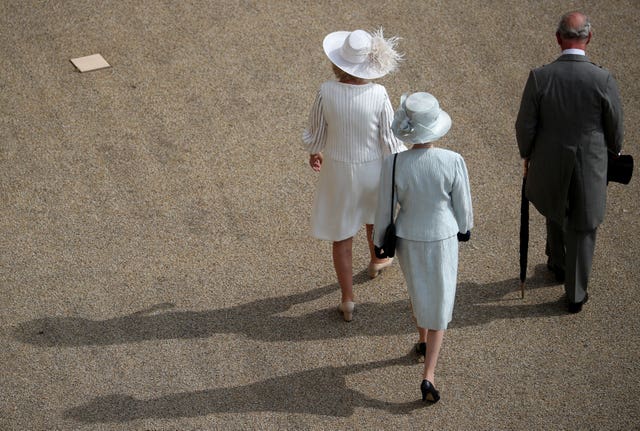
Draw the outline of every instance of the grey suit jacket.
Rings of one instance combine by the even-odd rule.
[[[521,157],[529,159],[529,168],[526,187],[526,195],[542,215],[562,224],[567,216],[570,224],[577,230],[593,230],[603,221],[606,205],[607,149],[617,154],[621,150],[623,135],[623,116],[620,98],[615,80],[607,70],[591,63],[587,57],[579,55],[563,55],[554,62],[531,71],[524,90],[515,126],[517,141]]]

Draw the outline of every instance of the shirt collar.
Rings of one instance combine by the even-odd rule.
[[[571,48],[570,49],[566,49],[562,51],[562,55],[580,55],[584,56],[586,55],[585,51],[581,49]]]

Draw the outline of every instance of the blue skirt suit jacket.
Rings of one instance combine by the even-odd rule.
[[[415,241],[439,241],[454,236],[459,232],[465,233],[473,228],[473,216],[470,189],[466,165],[461,155],[452,151],[435,147],[423,149],[413,149],[398,154],[396,165],[395,180],[394,208],[399,205],[396,220],[396,232],[398,237]],[[393,154],[383,161],[375,222],[374,244],[380,246],[391,215],[391,193]]]

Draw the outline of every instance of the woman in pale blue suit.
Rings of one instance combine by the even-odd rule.
[[[436,147],[432,144],[447,133],[451,126],[451,120],[448,114],[440,109],[437,99],[429,93],[415,93],[402,96],[401,105],[395,114],[392,129],[395,135],[407,144],[413,144],[411,150],[397,154],[394,199],[399,206],[396,220],[397,254],[407,285],[414,317],[418,326],[419,340],[415,349],[425,357],[421,388],[423,400],[433,402],[439,401],[440,396],[435,387],[435,369],[445,331],[452,318],[458,267],[458,241],[468,241],[473,223],[472,208],[468,175],[465,163],[461,155],[452,151]],[[388,156],[383,164],[374,232],[374,244],[381,248],[385,231],[391,216],[391,191],[394,156]]]

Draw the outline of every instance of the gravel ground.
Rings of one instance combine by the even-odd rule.
[[[0,430],[376,429],[636,429],[640,427],[640,319],[637,290],[640,283],[638,179],[627,186],[610,184],[607,217],[599,232],[588,303],[581,314],[568,315],[563,308],[563,288],[555,284],[544,266],[544,219],[532,210],[529,277],[525,299],[519,297],[517,245],[521,165],[512,128],[528,70],[558,56],[554,33],[560,14],[577,7],[591,15],[595,33],[588,52],[592,60],[610,69],[618,79],[626,116],[625,152],[637,155],[640,130],[639,35],[640,5],[637,1],[377,1],[101,1],[0,0],[0,340]],[[315,92],[332,74],[320,44],[331,30],[374,29],[381,25],[388,36],[399,35],[406,59],[397,73],[381,79],[396,106],[401,93],[424,90],[433,93],[453,118],[453,128],[441,144],[464,155],[470,173],[476,222],[472,240],[461,247],[459,281],[454,319],[445,338],[437,376],[443,400],[430,407],[419,402],[420,364],[408,354],[416,337],[398,264],[370,282],[365,271],[368,260],[364,230],[355,239],[354,264],[358,309],[352,324],[344,323],[335,309],[340,297],[330,257],[330,244],[309,237],[309,216],[316,176],[308,166],[300,139]],[[68,59],[101,52],[112,68],[80,74]]]

